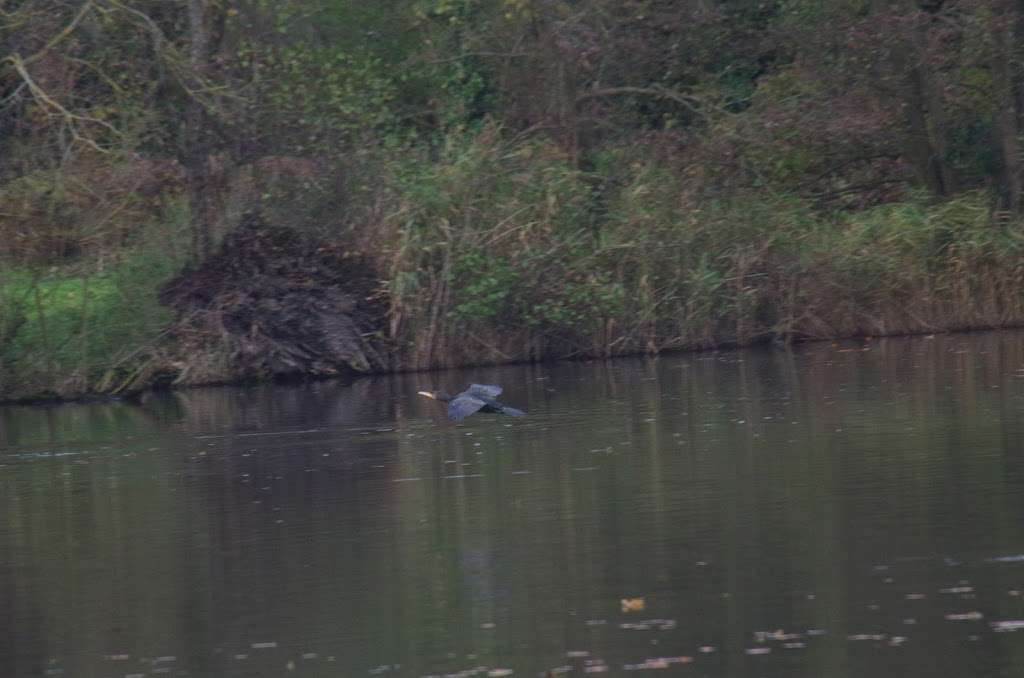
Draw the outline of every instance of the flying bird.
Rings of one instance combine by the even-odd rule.
[[[479,411],[491,413],[498,413],[513,416],[524,416],[525,412],[503,404],[495,400],[502,392],[502,387],[494,385],[471,384],[466,390],[455,396],[451,396],[445,391],[419,391],[418,394],[435,400],[448,403],[447,413],[449,418],[457,422]]]

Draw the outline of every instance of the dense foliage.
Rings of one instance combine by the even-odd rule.
[[[1024,274],[1020,134],[1024,100],[1024,8],[1009,0],[443,0],[318,0],[300,3],[210,0],[29,0],[2,3],[0,38],[0,396],[122,389],[160,365],[180,363],[155,291],[170,277],[205,258],[245,211],[367,256],[374,264],[397,366],[416,367],[561,356],[598,355],[778,339],[1001,326],[1024,323]]]

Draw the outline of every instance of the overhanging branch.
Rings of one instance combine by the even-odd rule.
[[[97,118],[76,114],[69,110],[48,94],[32,77],[28,71],[25,63],[18,54],[14,54],[7,57],[3,60],[11,64],[33,96],[38,101],[45,107],[54,111],[65,120],[73,137],[100,152],[108,152],[93,139],[80,134],[76,125],[78,123],[85,123],[98,125],[104,128],[116,136],[120,136],[120,132],[112,124]]]
[[[24,59],[19,59],[24,66],[27,66],[42,58],[51,49],[69,36],[76,28],[94,6],[93,0],[86,0],[86,1],[69,24],[46,43],[43,48],[36,53],[29,57]]]
[[[705,101],[697,97],[666,88],[656,86],[650,87],[622,86],[596,89],[591,90],[577,97],[576,102],[580,103],[592,99],[604,98],[627,95],[633,95],[664,99],[677,103],[696,115],[705,119],[709,118],[709,108],[718,112],[723,112],[721,108]]]

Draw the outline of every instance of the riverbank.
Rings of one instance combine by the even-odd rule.
[[[690,192],[668,160],[638,158],[636,149],[622,149],[606,168],[584,171],[551,144],[516,142],[483,132],[448,147],[444,155],[414,154],[359,166],[356,179],[350,165],[298,191],[288,176],[268,194],[280,197],[243,203],[246,216],[218,236],[219,250],[200,266],[189,265],[187,222],[179,205],[121,246],[51,264],[29,264],[0,276],[0,396],[3,400],[128,393],[159,385],[190,385],[625,355],[757,344],[1024,326],[1024,227],[1019,219],[994,220],[988,194],[974,191],[943,201],[914,196],[857,210],[823,210],[797,197],[763,194],[717,200]],[[339,176],[350,176],[347,191],[338,195]],[[343,201],[347,210],[327,210]]]
[[[146,384],[135,390],[120,394],[99,394],[37,395],[18,398],[0,399],[0,406],[54,406],[66,404],[87,404],[120,402],[141,403],[146,393],[162,390],[187,390],[218,386],[255,386],[270,383],[286,384],[307,381],[324,381],[334,379],[355,379],[366,376],[378,376],[390,374],[408,374],[418,372],[430,372],[477,367],[513,366],[527,364],[525,361],[471,363],[419,370],[394,370],[367,372],[352,371],[347,374],[334,376],[313,375],[303,378],[295,376],[257,380],[248,377],[230,381],[195,382],[175,384],[162,380],[160,384]],[[808,339],[796,340],[793,344],[834,342],[837,353],[871,350],[871,342],[879,339],[924,336],[968,334],[979,332],[1011,331],[1024,328],[1024,324],[1004,327],[978,327],[954,329],[937,332],[930,331],[912,332],[888,335],[861,335],[823,339]],[[665,357],[683,354],[735,350],[771,343],[770,338],[745,344],[724,344],[715,346],[686,349],[670,349],[656,355]],[[598,360],[611,360],[651,354],[640,352],[630,354],[624,353],[606,357],[589,357],[551,358],[537,362],[574,362]]]

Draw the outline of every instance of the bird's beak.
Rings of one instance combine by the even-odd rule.
[[[436,399],[436,397],[433,392],[423,391],[419,391],[418,394],[432,399]]]

